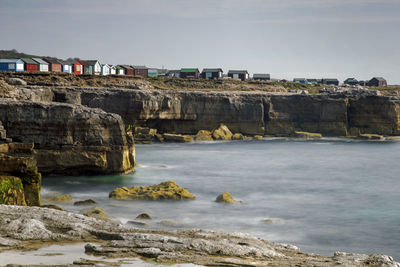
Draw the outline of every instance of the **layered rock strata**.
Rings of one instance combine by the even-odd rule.
[[[399,135],[399,121],[400,101],[398,97],[392,97],[368,95],[327,94],[311,95],[258,93],[250,92],[194,92],[174,91],[107,89],[58,89],[52,90],[59,95],[65,93],[74,102],[78,101],[84,105],[95,108],[100,108],[108,112],[119,114],[127,124],[142,126],[158,129],[159,133],[174,133],[195,135],[199,130],[213,131],[223,123],[234,133],[240,133],[247,135],[293,136],[296,131],[316,133],[320,133],[324,136],[355,136],[362,134]]]
[[[14,248],[30,249],[36,240],[42,245],[46,245],[46,242],[78,241],[85,242],[98,242],[98,244],[88,243],[85,247],[86,253],[114,258],[140,257],[153,259],[158,263],[191,263],[209,266],[338,266],[377,266],[400,267],[391,257],[379,254],[369,255],[337,252],[331,257],[303,253],[295,246],[270,242],[244,234],[213,231],[195,230],[151,230],[126,228],[119,224],[95,219],[82,215],[52,209],[33,207],[25,207],[0,205],[0,250],[6,250]],[[76,261],[76,265],[83,264]]]
[[[134,166],[134,148],[132,136],[126,133],[124,123],[119,115],[107,113],[101,110],[84,107],[85,106],[50,102],[41,102],[23,101],[8,99],[0,99],[0,119],[7,131],[7,136],[16,141],[35,143],[35,156],[39,171],[45,174],[70,174],[74,175],[108,173],[122,173],[132,171]]]

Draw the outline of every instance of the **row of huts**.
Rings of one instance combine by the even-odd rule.
[[[102,64],[97,60],[72,60],[66,61],[53,58],[22,58],[20,59],[0,59],[0,71],[25,71],[30,72],[34,71],[45,72],[56,72],[73,73],[79,75],[85,74],[94,75],[122,75],[148,77],[166,77],[189,78],[203,78],[216,79],[225,77],[229,77],[234,79],[247,80],[251,78],[247,70],[230,70],[225,76],[221,68],[205,68],[201,73],[198,68],[184,68],[177,70],[162,70],[155,68],[149,68],[145,66],[121,65],[116,65]],[[259,80],[270,80],[270,74],[254,74],[252,79]]]
[[[360,81],[354,78],[347,78],[342,84],[354,86],[358,85],[362,86],[381,87],[385,87],[387,86],[387,82],[384,78],[380,77],[373,77],[372,79],[368,80],[360,80]],[[326,78],[321,79],[303,78],[296,78],[292,81],[296,83],[309,84],[313,84],[334,85],[339,85],[339,80],[335,78],[330,78],[326,79]]]

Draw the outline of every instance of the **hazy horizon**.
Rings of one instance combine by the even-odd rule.
[[[288,79],[299,78],[337,78],[341,81],[351,76],[363,81],[378,75],[386,78],[389,84],[400,84],[399,66],[400,58],[400,15],[400,0],[246,0],[195,1],[189,0],[119,0],[115,1],[95,0],[78,1],[26,0],[0,0],[0,33],[3,37],[0,49],[8,50],[15,49],[21,52],[62,58],[77,57],[84,59],[98,59],[101,63],[143,65],[151,67],[174,69],[185,67],[211,68],[220,67],[226,72],[230,69],[246,69],[251,73],[270,73],[272,78]]]

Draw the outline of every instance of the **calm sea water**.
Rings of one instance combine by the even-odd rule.
[[[119,176],[77,177],[44,177],[43,182],[43,196],[50,195],[56,192],[63,194],[72,194],[74,200],[94,199],[108,214],[124,223],[135,218],[138,214],[146,212],[153,218],[145,228],[196,228],[245,232],[272,241],[294,244],[303,251],[331,255],[336,251],[363,253],[384,253],[400,260],[400,142],[369,142],[338,140],[306,141],[286,140],[267,140],[255,142],[233,142],[136,145],[137,160],[140,165],[134,174]],[[173,180],[197,196],[196,200],[176,202],[170,201],[118,201],[109,199],[107,194],[116,187],[156,184],[168,180]],[[227,205],[214,202],[215,198],[227,190],[237,199],[242,200],[244,204]],[[75,211],[83,208],[68,204],[61,207]],[[274,217],[272,225],[262,221]],[[171,222],[169,226],[159,222],[166,220]]]

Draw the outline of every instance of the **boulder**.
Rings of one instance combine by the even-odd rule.
[[[163,136],[164,141],[169,142],[183,142],[181,143],[188,142],[193,142],[193,136],[188,135],[174,134],[164,133]]]
[[[231,140],[233,135],[232,133],[226,125],[222,124],[220,124],[220,126],[216,129],[213,131],[212,135],[215,140]]]
[[[72,196],[70,195],[61,195],[57,196],[45,198],[42,198],[42,201],[48,203],[67,203],[72,202]]]
[[[88,200],[78,201],[74,202],[75,207],[76,206],[80,206],[87,205],[96,204],[96,202],[95,201],[91,199],[86,199]]]
[[[244,140],[245,136],[244,138],[243,134],[239,133],[235,133],[234,135],[233,133],[232,140]]]
[[[157,136],[157,129],[153,129],[148,127],[135,127],[134,130],[134,138],[136,143],[151,143],[157,139],[156,134]]]
[[[193,199],[196,197],[185,188],[182,188],[172,181],[166,181],[168,182],[163,182],[157,185],[147,186],[134,186],[129,188],[125,187],[117,188],[110,192],[109,197],[111,198],[123,200],[178,200]]]
[[[195,141],[213,141],[212,134],[210,131],[204,130],[199,130],[195,136],[195,138],[194,136]]]
[[[104,210],[99,207],[90,207],[92,208],[87,208],[80,211],[80,213],[86,216],[95,218],[101,220],[106,221],[110,221],[110,220]]]
[[[216,202],[231,204],[237,203],[240,201],[235,200],[231,195],[229,192],[226,192],[220,195],[216,198]]]
[[[314,133],[306,132],[296,131],[295,133],[295,137],[299,138],[308,139],[318,139],[322,138],[322,135],[319,133]]]
[[[13,85],[17,85],[26,86],[27,84],[27,82],[19,78],[9,78],[7,81],[8,84]]]
[[[152,219],[151,216],[146,213],[141,213],[143,214],[139,214],[136,218],[136,219],[143,220],[150,220]]]
[[[259,135],[255,135],[253,138],[256,140],[260,141],[263,140],[263,136]]]

